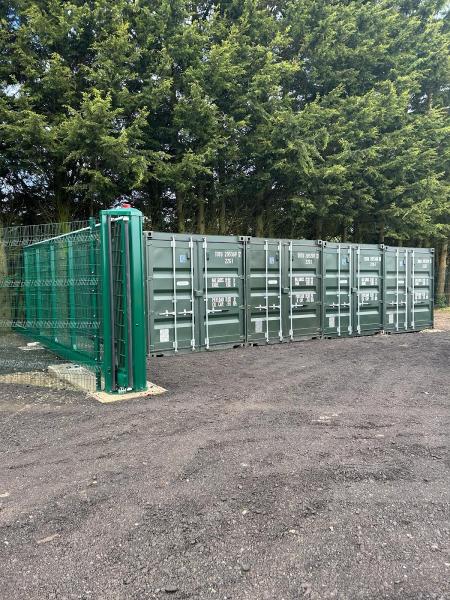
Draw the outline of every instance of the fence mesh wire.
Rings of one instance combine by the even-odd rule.
[[[100,323],[101,319],[100,233],[95,223],[75,222],[69,223],[0,229],[0,383],[10,383],[51,387],[81,387],[94,390],[101,387],[102,344]]]

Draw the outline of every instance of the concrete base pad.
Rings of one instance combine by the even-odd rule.
[[[104,392],[95,392],[90,394],[100,402],[103,403],[112,403],[139,398],[162,394],[167,390],[150,382],[147,382],[147,390],[139,392],[130,392],[118,394],[111,394]]]
[[[139,392],[129,392],[112,394],[96,390],[96,374],[83,366],[72,363],[59,363],[61,364],[49,365],[48,371],[53,377],[87,393],[102,403],[110,403],[160,394],[165,392],[165,389],[150,382],[147,382],[147,390]]]

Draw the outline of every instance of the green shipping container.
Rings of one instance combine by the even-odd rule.
[[[434,288],[434,249],[386,247],[384,255],[384,331],[392,333],[421,330],[433,326]]]
[[[382,296],[383,292],[383,251],[382,246],[372,245],[338,244],[323,242],[323,291],[324,297],[323,322],[323,332],[325,337],[332,337],[364,335],[371,335],[382,330],[383,326]]]
[[[149,350],[152,354],[205,350],[248,344],[276,343],[321,337],[343,337],[418,330],[433,326],[433,250],[396,248],[364,244],[342,244],[320,241],[189,235],[146,232],[145,239],[146,246]]]
[[[216,347],[236,346],[245,343],[244,292],[245,251],[244,238],[234,237],[206,236],[146,232],[145,237],[147,272],[147,287],[149,330],[149,351],[153,354],[160,354],[183,351],[206,350]]]
[[[317,242],[304,240],[268,240],[250,237],[246,244],[246,289],[247,311],[247,342],[252,344],[271,343],[312,338],[321,335],[321,271],[320,248]]]

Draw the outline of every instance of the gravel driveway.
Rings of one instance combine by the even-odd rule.
[[[104,406],[76,392],[3,384],[0,390],[0,597],[5,600],[35,599],[144,600],[151,598],[260,600],[341,599],[450,599],[449,461],[446,451],[450,417],[450,331],[439,332],[318,341],[151,359],[149,377],[169,390],[161,396]]]

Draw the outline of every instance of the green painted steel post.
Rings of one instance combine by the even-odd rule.
[[[126,391],[130,388],[135,391],[143,391],[147,388],[146,369],[146,331],[145,308],[144,264],[143,246],[142,242],[143,216],[140,211],[130,208],[119,208],[101,211],[101,261],[103,318],[102,320],[104,347],[103,361],[105,384],[105,391],[109,392]],[[131,331],[125,326],[127,353],[131,351],[132,363],[123,365],[120,380],[120,387],[117,386],[117,378],[115,352],[116,348],[115,327],[114,285],[118,283],[122,286],[123,282],[114,282],[111,276],[112,245],[110,224],[112,219],[128,223],[129,279],[125,284],[129,286],[129,292],[122,307],[130,314]],[[127,277],[127,268],[122,268],[123,276]],[[125,228],[120,227],[120,231],[123,236]],[[120,239],[120,248],[124,248]],[[128,322],[124,315],[124,322]]]
[[[30,276],[30,269],[29,260],[30,256],[25,247],[23,251],[24,269],[24,282],[25,304],[25,312],[24,325],[27,330],[30,328],[31,314],[31,310],[30,289],[31,285]]]
[[[94,347],[96,370],[96,386],[97,390],[101,390],[101,357],[100,334],[98,300],[98,292],[100,285],[98,270],[96,250],[96,224],[95,220],[92,216],[89,220],[90,232],[91,234],[90,238],[89,255],[90,269],[89,270],[91,279],[90,292],[92,317],[94,321],[94,329],[92,337]]]
[[[147,389],[146,360],[146,333],[145,288],[144,257],[142,240],[143,234],[143,216],[141,212],[135,209],[128,209],[129,213],[130,273],[132,332],[133,374],[133,386],[136,391]]]
[[[41,278],[41,274],[40,251],[38,247],[35,252],[35,277],[36,291],[37,313],[37,322],[36,327],[38,335],[41,335],[44,330],[43,327],[42,297]]]
[[[67,263],[68,282],[69,302],[70,340],[72,349],[77,349],[77,339],[75,327],[76,327],[76,308],[75,285],[74,254],[73,256],[73,244],[72,239],[68,239],[67,244],[68,244]]]
[[[53,341],[56,342],[58,341],[57,328],[57,308],[56,285],[57,285],[56,278],[55,251],[55,247],[54,243],[50,243],[50,266],[51,288],[51,312],[53,324]]]
[[[101,291],[102,311],[101,334],[103,341],[103,374],[106,392],[111,392],[115,391],[114,373],[116,368],[113,364],[113,354],[112,350],[113,342],[111,327],[112,303],[112,296],[109,291],[111,286],[109,265],[110,263],[110,231],[109,222],[110,216],[105,211],[101,211],[101,220],[100,225],[101,241],[100,245],[101,259],[100,265],[101,277]]]

